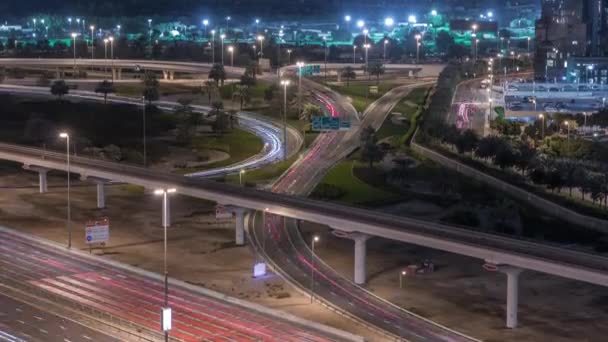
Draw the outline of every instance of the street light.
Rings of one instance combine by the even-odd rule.
[[[63,132],[59,134],[60,138],[66,139],[66,152],[67,174],[67,218],[68,240],[68,249],[70,249],[72,244],[71,218],[71,212],[70,189],[70,136],[67,132]]]
[[[242,168],[239,172],[239,184],[242,185],[243,183],[243,176],[244,176],[246,171],[243,169]]]
[[[212,64],[215,64],[215,48],[214,44],[215,40],[215,35],[216,31],[215,30],[211,30],[212,38],[211,48],[212,50]]]
[[[207,28],[209,24],[209,20],[208,19],[204,19],[203,21],[204,29],[205,37],[207,37]]]
[[[260,35],[256,37],[258,38],[257,39],[260,43],[260,59],[264,58],[263,57],[263,46],[264,36]]]
[[[226,37],[225,33],[220,35],[221,41],[221,64],[224,65],[224,41]]]
[[[163,309],[168,309],[168,280],[167,257],[167,227],[169,226],[168,209],[168,195],[176,192],[176,188],[172,188],[168,189],[158,189],[154,191],[155,195],[163,195],[163,204],[162,213],[163,217],[162,221],[164,233],[164,257],[163,255],[165,280],[164,289],[164,305]],[[164,330],[165,338],[165,342],[169,341],[169,330]]]
[[[287,158],[287,87],[289,86],[290,82],[289,80],[283,80],[280,82],[284,89],[284,102],[283,129],[283,154],[285,161]]]
[[[403,277],[407,275],[407,272],[405,271],[401,271],[399,275],[399,281],[401,290],[403,287]]]
[[[231,58],[231,67],[235,66],[234,65],[233,60],[234,47],[233,46],[229,46],[228,49],[229,54],[230,52]]]
[[[358,20],[356,24],[358,28],[363,28],[365,25],[365,21],[363,20]]]
[[[110,36],[112,37],[109,37],[110,44],[111,50],[111,57],[112,75],[112,83],[114,80],[114,60],[113,47],[114,37]]]
[[[90,26],[91,34],[91,47],[92,59],[94,59],[94,47],[95,49],[94,40],[94,31],[95,27],[92,25]]]
[[[366,27],[365,29],[362,30],[364,31],[362,31],[364,35],[364,44],[367,44],[367,37],[369,33],[369,31]]]
[[[311,304],[313,303],[314,299],[314,267],[315,253],[314,251],[315,247],[315,243],[319,241],[319,237],[318,236],[314,236],[311,241],[311,292]]]
[[[369,73],[368,66],[369,68],[368,61],[368,50],[370,49],[371,45],[369,44],[364,44],[365,54],[365,72],[369,75],[367,76],[371,77]]]
[[[388,18],[385,18],[384,22],[385,26],[390,27],[392,27],[394,24],[394,19],[390,17],[386,17]]]
[[[420,39],[423,37],[419,34],[418,34],[415,36],[417,49],[417,54],[416,63],[419,64],[419,57],[420,43]]]
[[[541,130],[541,137],[544,141],[544,137],[545,121],[545,116],[543,114],[539,114],[539,118],[541,119],[541,125],[542,123]]]
[[[353,45],[353,64],[356,64],[356,50],[357,46],[355,45]]]
[[[77,35],[76,33],[72,33],[71,35],[73,39],[73,68],[75,72],[76,66],[76,39]]]
[[[325,37],[323,37],[323,41],[325,46],[324,57],[324,71],[325,81],[327,78],[327,65],[328,51],[327,38]]]
[[[298,61],[296,64],[298,68],[298,116],[301,117],[302,113],[302,95],[301,90],[302,80],[303,68],[306,64],[304,62]]]
[[[477,61],[478,53],[478,47],[479,39],[476,39],[475,42],[475,62]]]
[[[531,37],[527,37],[527,51],[529,57],[530,55],[530,47]]]
[[[287,50],[288,56],[288,65],[292,64],[291,63],[291,56],[292,50],[290,49]]]
[[[384,44],[383,49],[384,47],[383,56],[384,61],[386,64],[386,50],[387,46],[389,43],[388,39],[386,39],[384,40]]]

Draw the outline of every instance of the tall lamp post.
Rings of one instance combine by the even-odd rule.
[[[67,132],[62,132],[59,136],[64,139],[66,139],[66,152],[67,174],[67,219],[68,241],[68,249],[70,249],[72,245],[71,217],[71,212],[70,189],[70,136]]]
[[[114,60],[113,47],[114,37],[109,37],[110,45],[111,49],[111,58],[112,76],[112,82],[114,82]]]
[[[163,215],[163,219],[162,221],[164,233],[164,251],[163,260],[165,281],[164,282],[164,300],[163,313],[165,313],[168,309],[170,313],[170,310],[168,303],[168,280],[167,257],[167,230],[169,218],[168,215],[168,195],[176,192],[176,188],[171,188],[169,189],[158,189],[154,191],[154,195],[163,195],[163,205],[162,209]],[[163,327],[165,339],[166,342],[170,341],[169,340],[169,335],[170,323],[168,330],[163,323]],[[164,316],[163,319],[164,322]]]
[[[371,77],[368,68],[369,68],[368,59],[368,51],[371,46],[370,44],[364,44],[365,54],[365,71],[368,75],[368,77]]]
[[[324,78],[327,79],[327,65],[328,51],[327,38],[325,37],[323,37],[324,47],[325,45],[324,54]]]
[[[296,64],[298,68],[298,116],[301,117],[302,113],[302,95],[301,91],[303,68],[306,64],[303,62],[298,61]]]
[[[284,103],[283,124],[283,154],[284,160],[286,160],[288,155],[287,150],[287,88],[291,81],[287,80],[283,80],[282,79],[281,84],[283,86]]]
[[[221,43],[221,64],[224,65],[224,41],[226,37],[225,33],[220,35]]]
[[[386,63],[386,56],[387,58],[386,54],[387,46],[389,42],[386,38],[384,41],[383,51],[383,55],[384,63]]]
[[[72,33],[71,35],[73,39],[73,66],[74,72],[76,69],[76,39],[77,35],[76,33]]]
[[[421,36],[422,35],[418,34],[415,36],[416,42],[417,52],[416,63],[419,64],[419,60],[420,42]]]
[[[233,60],[234,48],[233,46],[229,46],[228,49],[229,54],[230,52],[231,60],[231,67],[235,66],[234,65]]]
[[[94,59],[94,51],[95,47],[94,40],[94,31],[95,27],[92,25],[90,26],[91,34],[91,51],[92,59]]]
[[[287,50],[288,56],[288,65],[291,65],[291,56],[292,50],[290,49]]]
[[[353,45],[353,64],[356,64],[356,50],[357,46],[355,45]]]
[[[212,64],[215,64],[215,48],[214,44],[215,40],[215,35],[216,31],[215,30],[211,30],[212,38],[211,42],[212,58]]]
[[[144,167],[147,167],[147,153],[146,132],[146,107],[145,96],[142,96],[142,118],[143,144],[143,157]]]
[[[315,244],[319,241],[319,237],[318,236],[314,236],[311,241],[311,292],[311,305],[314,301],[314,275],[315,271],[314,267],[315,255]]]
[[[405,271],[401,271],[400,275],[399,273],[399,277],[400,289],[404,288],[403,287],[403,276],[404,278],[407,274],[407,272]]]
[[[539,114],[539,118],[541,119],[541,139],[544,140],[545,120],[545,116],[543,114]]]
[[[260,59],[264,58],[263,57],[263,46],[264,36],[260,35],[257,38],[257,39],[260,43]]]

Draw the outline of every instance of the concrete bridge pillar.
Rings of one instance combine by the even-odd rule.
[[[98,209],[102,209],[106,207],[105,196],[105,184],[109,182],[109,180],[95,177],[88,177],[84,175],[80,177],[82,181],[84,181],[88,180],[93,182],[96,184],[97,198],[97,207]]]
[[[163,79],[165,80],[168,80],[169,75],[168,71],[164,70],[162,71],[163,75]]]
[[[506,328],[516,328],[518,325],[518,298],[519,276],[523,270],[518,268],[514,267],[507,266],[500,269],[500,272],[507,274],[507,299],[506,322]]]
[[[354,240],[355,244],[354,249],[354,280],[355,284],[362,285],[366,283],[366,241],[371,237],[369,236],[358,232],[350,233],[338,230],[335,230],[331,233],[334,235],[341,238],[346,238]]]
[[[44,193],[48,192],[48,188],[47,175],[49,169],[43,167],[37,166],[25,165],[24,164],[23,169],[32,171],[37,172],[38,172],[39,178],[39,193]]]
[[[64,78],[62,77],[62,73],[60,69],[58,68],[56,68],[56,79],[60,79]]]
[[[170,80],[174,80],[174,71],[169,71],[169,78]]]
[[[123,69],[119,68],[117,70],[117,78],[115,79],[120,80],[122,79],[122,70]]]
[[[226,210],[235,214],[235,241],[236,245],[241,246],[245,244],[245,216],[250,210],[246,208],[237,207],[233,206],[226,206]]]
[[[355,243],[354,252],[354,282],[359,285],[365,284],[366,280],[366,242],[369,238],[369,236],[362,234],[358,234],[353,237]]]
[[[117,75],[116,68],[112,67],[111,69],[112,77],[112,81],[116,80],[117,79]]]

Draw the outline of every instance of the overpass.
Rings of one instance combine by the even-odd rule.
[[[323,224],[348,234],[362,234],[390,239],[472,257],[497,265],[497,269],[507,274],[509,284],[507,296],[507,327],[516,326],[518,277],[520,270],[525,269],[554,275],[604,286],[608,285],[608,258],[601,256],[555,246],[473,231],[453,226],[404,217],[398,217],[368,210],[296,197],[233,186],[203,179],[195,179],[133,166],[74,156],[70,158],[71,162],[70,172],[80,174],[83,178],[94,180],[109,180],[137,185],[150,189],[176,187],[179,194],[213,201],[243,209],[237,212],[237,236],[242,235],[244,211],[248,209],[262,211],[281,216]],[[67,171],[66,154],[44,151],[39,149],[0,143],[0,159],[21,163],[25,168],[42,173],[51,170]],[[356,245],[355,268],[365,268],[365,241]]]

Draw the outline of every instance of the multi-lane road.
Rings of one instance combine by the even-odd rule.
[[[303,239],[299,232],[297,220],[262,213],[253,222],[251,235],[256,246],[282,275],[304,291],[310,291],[314,280],[314,293],[325,302],[361,321],[370,323],[377,328],[409,341],[472,341],[472,339],[401,309],[371,293],[343,277],[313,254],[309,247],[310,242]],[[337,162],[358,147],[359,129],[368,125],[378,130],[392,108],[415,87],[424,84],[409,86],[403,86],[394,89],[368,107],[360,121],[352,107],[344,106],[338,94],[326,91],[321,95],[317,94],[317,99],[326,105],[328,115],[340,116],[345,114],[355,123],[349,132],[332,132],[321,134],[314,145],[303,158],[293,165],[272,187],[272,192],[293,194],[301,196],[309,194],[327,171]]]
[[[137,329],[152,332],[160,332],[160,309],[163,303],[163,282],[158,278],[130,271],[94,257],[90,258],[19,235],[12,234],[3,228],[0,232],[0,288],[5,287],[47,299],[58,300],[88,307],[91,310],[113,317],[113,321],[122,320],[132,322]],[[344,339],[332,334],[280,319],[278,315],[271,315],[215,298],[176,284],[170,280],[169,303],[173,311],[173,328],[170,335],[183,341],[337,341]],[[12,305],[0,307],[0,312],[5,311],[0,317],[1,324],[5,326],[4,333],[17,337],[26,334],[44,341],[51,341],[50,337],[58,334],[71,341],[81,340],[114,341],[110,337],[50,314],[1,296],[0,300]]]

